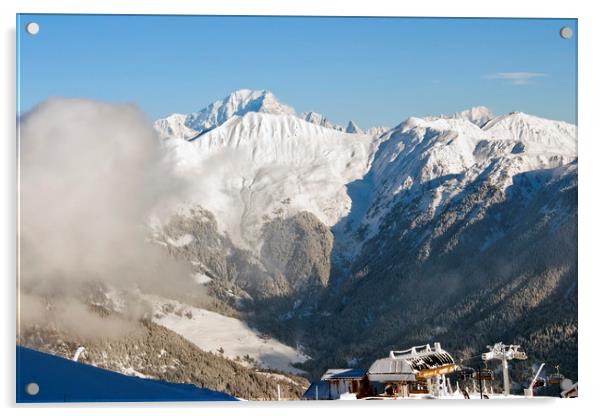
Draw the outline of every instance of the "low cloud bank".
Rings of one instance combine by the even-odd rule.
[[[157,137],[150,123],[135,106],[117,105],[77,99],[51,99],[38,106],[20,120],[19,248],[20,256],[19,267],[21,300],[19,313],[23,324],[55,322],[62,328],[90,336],[97,332],[121,334],[123,327],[120,323],[105,319],[100,326],[82,295],[91,282],[121,289],[141,289],[145,291],[170,294],[198,289],[191,280],[189,266],[168,257],[166,250],[151,241],[146,221],[151,217],[162,218],[170,212],[185,191],[186,185],[171,174],[173,162]],[[124,314],[123,319],[136,319],[135,314]],[[145,309],[132,305],[131,309],[141,311]]]

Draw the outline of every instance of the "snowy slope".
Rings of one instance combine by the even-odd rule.
[[[423,183],[444,176],[462,173],[478,162],[473,152],[478,143],[488,139],[487,134],[475,125],[463,119],[447,119],[443,118],[428,120],[412,117],[388,133],[385,142],[381,146],[373,164],[372,170],[378,184],[379,193],[393,196],[403,189],[408,189],[416,183]]]
[[[201,205],[215,215],[221,230],[227,232],[234,241],[243,247],[257,251],[262,227],[271,217],[286,217],[301,211],[307,211],[315,215],[325,224],[331,226],[348,213],[351,203],[346,191],[346,184],[362,178],[368,169],[377,145],[373,137],[366,135],[348,134],[307,122],[291,115],[278,115],[250,112],[241,117],[234,117],[219,127],[205,134],[195,141],[174,140],[167,144],[175,153],[178,164],[178,173],[192,182],[192,191],[188,202]]]
[[[301,374],[303,372],[290,364],[306,361],[309,357],[297,350],[281,343],[250,328],[247,324],[240,320],[224,316],[217,313],[183,304],[179,302],[152,295],[143,295],[144,299],[150,302],[153,308],[153,321],[179,334],[203,350],[218,353],[221,347],[226,357],[235,360],[239,358],[241,364],[246,365],[251,364],[241,359],[247,355],[254,359],[261,368],[275,369],[297,374]]]

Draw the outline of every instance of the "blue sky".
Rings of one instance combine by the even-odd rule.
[[[186,113],[197,110],[237,89],[243,88],[271,90],[283,102],[299,111],[318,111],[340,124],[352,118],[362,127],[377,125],[393,126],[411,115],[449,114],[475,105],[485,105],[497,114],[519,111],[576,123],[576,90],[577,20],[496,19],[369,18],[154,16],[20,15],[17,23],[20,112],[24,112],[50,96],[83,97],[115,102],[137,103],[151,120],[176,112]],[[40,32],[35,36],[25,34],[24,25],[31,20],[40,24]],[[559,36],[561,26],[572,26],[575,36],[567,41]]]

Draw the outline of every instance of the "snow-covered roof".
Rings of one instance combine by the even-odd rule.
[[[416,379],[414,371],[406,360],[387,357],[387,358],[378,359],[372,364],[368,371],[368,377],[370,381],[381,382],[388,382],[415,381]]]
[[[444,351],[442,352],[433,352],[416,357],[407,356],[402,358],[408,361],[411,367],[415,371],[419,371],[428,369],[432,369],[446,365],[450,365],[454,364],[454,361],[450,354]]]
[[[321,380],[331,380],[352,379],[362,379],[366,374],[366,370],[357,368],[355,369],[329,369],[322,375]]]
[[[456,367],[453,359],[449,353],[442,349],[439,343],[435,343],[435,347],[431,349],[430,345],[418,346],[402,351],[391,351],[389,357],[376,360],[371,366],[368,371],[368,376],[371,381],[385,382],[406,381],[415,381],[417,377],[422,378],[427,378],[435,375],[431,370],[447,370],[451,371]]]

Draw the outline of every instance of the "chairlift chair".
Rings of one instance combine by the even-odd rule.
[[[547,380],[548,384],[553,385],[559,385],[566,378],[559,371],[559,364],[554,367],[556,368],[556,372],[555,373],[550,375]]]
[[[476,371],[474,376],[477,380],[486,381],[492,381],[494,378],[493,370],[492,370],[488,368],[482,368]]]
[[[456,371],[456,373],[458,378],[458,380],[464,381],[472,379],[474,376],[475,371],[474,368],[468,367],[463,367]]]

